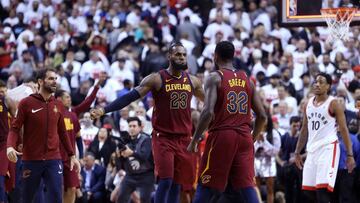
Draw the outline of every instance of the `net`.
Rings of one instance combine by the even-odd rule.
[[[350,23],[353,18],[355,13],[357,12],[357,8],[347,8],[343,7],[345,8],[331,8],[321,9],[321,14],[322,16],[326,21],[330,31],[327,41],[331,43],[340,40],[346,41],[349,40],[349,27]]]

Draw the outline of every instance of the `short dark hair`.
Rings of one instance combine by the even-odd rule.
[[[175,47],[180,47],[178,46],[184,47],[182,43],[180,42],[174,42],[170,44],[168,51],[169,53],[173,53],[173,51]]]
[[[24,84],[25,83],[33,82],[36,83],[36,78],[33,76],[31,76],[31,77],[24,80]]]
[[[127,120],[128,123],[135,121],[137,121],[139,126],[143,125],[142,124],[141,120],[137,117],[129,117]]]
[[[49,72],[57,72],[53,69],[49,68],[47,68],[39,70],[36,74],[36,81],[38,81],[40,79],[44,80],[46,76],[46,73]]]
[[[234,46],[231,42],[227,41],[220,41],[216,46],[215,50],[215,54],[221,58],[221,59],[226,61],[229,60],[233,60],[234,55],[235,51],[235,47]]]
[[[2,80],[0,80],[0,87],[6,87],[6,83]]]
[[[89,152],[86,152],[84,157],[90,156],[94,158],[95,160],[95,154],[93,152],[87,151]]]
[[[60,89],[56,91],[55,94],[55,98],[62,97],[67,91]]]
[[[290,119],[290,126],[292,123],[296,123],[301,121],[301,118],[298,116],[292,116]]]
[[[319,76],[325,77],[327,84],[329,84],[331,87],[332,83],[332,78],[329,74],[322,72],[321,72],[317,74],[315,78],[317,78]]]

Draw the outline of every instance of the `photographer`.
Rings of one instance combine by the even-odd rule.
[[[142,133],[141,122],[139,118],[135,117],[131,117],[127,120],[128,122],[130,139],[125,146],[121,141],[118,146],[121,155],[120,160],[122,167],[126,172],[126,174],[123,181],[121,182],[119,196],[117,202],[120,203],[127,203],[131,195],[137,188],[140,194],[141,203],[150,202],[151,198],[151,193],[154,189],[154,172],[153,174],[154,166],[152,157],[151,140],[149,135]]]

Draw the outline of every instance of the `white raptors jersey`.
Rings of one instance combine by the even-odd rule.
[[[335,117],[331,116],[329,112],[329,108],[330,104],[335,97],[329,96],[327,100],[319,106],[314,106],[314,101],[315,97],[311,97],[306,108],[306,114],[308,122],[308,139],[306,148],[308,152],[313,152],[320,147],[331,143],[337,140],[337,125]]]

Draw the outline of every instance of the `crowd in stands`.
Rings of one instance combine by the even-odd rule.
[[[215,67],[212,60],[216,43],[225,40],[232,41],[236,48],[234,66],[247,72],[254,82],[268,113],[268,123],[261,139],[255,142],[256,157],[255,166],[257,184],[265,201],[270,202],[303,202],[303,194],[301,190],[301,171],[296,168],[293,157],[304,110],[304,106],[312,95],[311,86],[315,75],[320,72],[331,74],[333,78],[331,93],[341,101],[345,110],[347,124],[352,137],[357,169],[353,174],[341,174],[350,176],[353,185],[338,183],[336,191],[348,190],[353,191],[360,190],[360,34],[360,27],[351,27],[350,39],[346,42],[338,41],[332,44],[325,42],[330,31],[325,27],[303,27],[285,28],[279,26],[277,0],[77,0],[0,0],[0,79],[5,81],[9,90],[15,88],[31,78],[34,72],[45,67],[55,68],[58,76],[58,87],[70,93],[73,106],[80,104],[91,92],[99,78],[105,78],[91,107],[103,107],[131,90],[138,85],[140,80],[149,74],[168,67],[166,52],[169,44],[174,41],[180,41],[187,49],[188,72],[203,80]],[[107,114],[104,118],[92,121],[89,113],[85,113],[80,117],[81,131],[85,152],[89,152],[82,161],[83,166],[82,177],[86,177],[86,171],[94,170],[98,178],[86,186],[100,182],[96,187],[106,201],[116,202],[118,188],[126,173],[118,162],[121,153],[117,149],[118,138],[130,129],[127,121],[128,117],[138,117],[141,121],[143,132],[150,135],[152,130],[151,119],[154,102],[150,94],[116,113]],[[192,107],[195,116],[202,108],[202,103],[193,98]],[[139,194],[135,191],[131,197],[133,202],[140,202]],[[83,183],[78,192],[79,197],[86,189]],[[359,192],[350,194],[360,202]],[[184,195],[182,201],[190,201],[190,196]],[[346,164],[339,164],[342,170]],[[336,1],[340,6],[343,1]]]

